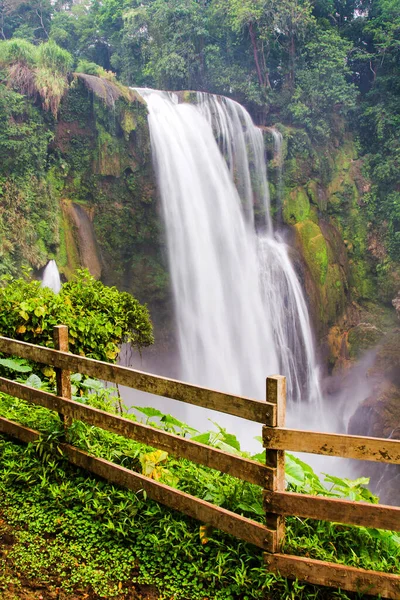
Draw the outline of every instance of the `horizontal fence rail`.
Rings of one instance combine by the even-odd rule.
[[[81,373],[110,382],[116,383],[142,391],[228,414],[259,423],[265,424],[272,423],[276,407],[272,404],[216,391],[175,380],[104,362],[18,341],[0,336],[0,352],[17,355],[23,358],[64,370]]]
[[[305,430],[297,430],[285,428],[275,428],[263,426],[263,441],[265,446],[269,448],[347,458],[400,464],[400,441],[381,438],[366,437],[351,435],[313,432]]]
[[[344,524],[391,530],[400,529],[400,507],[397,507],[346,500],[321,496],[316,496],[291,492],[277,492],[270,493],[265,492],[264,501],[268,511],[287,516],[292,515],[326,521],[332,521]]]
[[[387,598],[394,600],[400,600],[400,577],[396,575],[367,570],[308,558],[276,553],[278,554],[265,554],[264,560],[268,570],[279,573],[284,577],[293,578],[293,573],[300,580],[319,585],[335,587],[354,592]]]
[[[150,498],[180,512],[211,525],[263,549],[265,563],[269,571],[311,583],[376,595],[396,600],[400,600],[400,576],[361,569],[282,553],[285,530],[285,516],[294,516],[383,529],[400,530],[400,508],[285,491],[284,464],[287,450],[396,464],[400,464],[400,440],[396,440],[296,430],[285,428],[286,380],[281,376],[267,377],[266,403],[217,391],[68,353],[68,329],[64,326],[54,327],[55,350],[6,338],[0,336],[0,351],[54,367],[56,371],[57,395],[0,377],[0,391],[58,412],[64,424],[65,435],[72,420],[78,420],[150,446],[260,486],[264,489],[265,525],[217,506],[118,465],[87,453],[69,444],[64,436],[59,446],[66,458],[72,463],[114,483],[136,491],[144,490]],[[263,443],[267,453],[265,465],[123,417],[71,400],[70,372],[76,372],[157,395],[243,418],[263,425]],[[14,437],[26,443],[35,442],[40,438],[39,432],[0,416],[0,432]]]
[[[15,396],[60,413],[74,420],[79,420],[128,438],[134,439],[149,446],[166,451],[177,457],[184,458],[231,475],[263,487],[267,476],[271,476],[272,469],[258,462],[230,454],[217,449],[146,425],[93,407],[21,384],[0,377],[0,391]]]

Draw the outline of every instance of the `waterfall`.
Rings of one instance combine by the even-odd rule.
[[[59,272],[55,260],[50,260],[44,269],[42,283],[42,287],[47,287],[51,289],[56,293],[59,293],[61,288],[61,282]]]
[[[154,164],[158,181],[166,233],[180,352],[180,378],[191,382],[229,392],[261,399],[265,399],[265,378],[268,374],[281,373],[287,377],[289,399],[318,401],[319,395],[318,372],[314,356],[313,342],[306,305],[299,282],[288,257],[288,248],[273,231],[269,208],[269,199],[262,133],[253,123],[247,111],[237,103],[229,99],[201,93],[197,93],[197,105],[180,103],[176,94],[145,89],[137,89],[148,104],[150,132]]]

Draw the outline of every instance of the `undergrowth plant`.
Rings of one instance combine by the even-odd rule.
[[[59,46],[52,40],[43,43],[37,46],[24,39],[13,38],[15,39],[0,41],[0,68],[6,68],[8,85],[16,91],[33,98],[40,97],[43,109],[52,113],[56,118],[60,103],[68,87],[67,75],[73,65],[73,58],[71,54]]]
[[[100,598],[126,598],[135,583],[155,584],[159,589],[159,599],[203,600],[207,598],[230,600],[354,598],[358,596],[285,580],[266,571],[261,550],[149,500],[144,492],[135,493],[112,485],[76,468],[64,460],[59,442],[63,427],[58,414],[0,393],[0,415],[41,431],[42,435],[38,442],[26,447],[0,436],[0,494],[3,517],[14,530],[15,542],[8,556],[15,573],[23,573],[25,577],[39,579],[51,588],[57,586],[70,593],[77,589],[91,590]],[[246,516],[263,522],[262,488],[187,461],[174,459],[166,453],[75,420],[67,432],[69,442],[84,450]],[[286,520],[286,539],[284,551],[359,567],[396,573],[400,565],[400,538],[395,533],[289,516]],[[115,389],[105,387],[101,382],[74,374],[72,378],[74,399],[111,412],[122,412],[126,418],[137,419],[138,412],[151,425],[244,455],[237,439],[222,428],[202,434],[171,416],[149,407],[135,407],[135,414],[123,406]],[[354,481],[326,476],[324,485],[308,464],[287,453],[286,474],[288,487],[296,491],[376,502],[376,498],[365,488],[369,480],[362,478]],[[2,366],[18,373],[18,378],[35,387],[52,386],[27,370],[25,362],[2,359]],[[0,589],[7,584],[0,574]],[[264,460],[262,453],[252,458]]]

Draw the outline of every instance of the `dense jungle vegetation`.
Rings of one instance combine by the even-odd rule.
[[[168,275],[155,241],[160,237],[145,106],[127,86],[145,86],[173,90],[200,90],[229,96],[247,107],[258,125],[274,126],[283,133],[285,167],[283,221],[294,229],[310,276],[303,281],[318,328],[317,337],[332,336],[331,368],[339,363],[345,339],[347,359],[354,361],[388,333],[386,345],[379,348],[377,372],[398,387],[386,393],[391,405],[374,435],[390,435],[399,413],[399,338],[392,303],[400,311],[400,0],[95,0],[77,3],[60,0],[0,0],[0,277],[0,333],[51,347],[51,328],[61,320],[70,326],[70,345],[75,352],[114,362],[123,340],[141,348],[154,340],[147,310],[130,295],[102,285],[83,271],[72,277],[81,262],[71,222],[78,206],[91,217],[96,241],[108,270],[101,273],[101,279],[157,306],[152,318],[167,322]],[[285,581],[264,572],[261,553],[218,532],[210,531],[142,497],[97,480],[65,463],[57,445],[63,430],[58,415],[1,394],[1,415],[42,431],[44,440],[28,449],[1,437],[0,536],[8,541],[0,572],[0,597],[13,600],[21,581],[38,582],[49,590],[49,599],[77,593],[83,598],[135,598],[148,592],[139,585],[155,584],[164,598],[239,600],[262,598],[356,598],[350,594]],[[261,490],[224,475],[216,481],[213,472],[75,422],[69,434],[76,445],[255,519],[262,519]],[[399,572],[399,538],[395,533],[288,518],[287,551],[388,572]],[[122,406],[117,392],[74,374],[72,391],[77,400],[147,421],[165,429],[241,453],[238,441],[223,429],[214,434],[194,431],[170,416],[151,409],[134,414]],[[295,490],[377,502],[366,489],[367,478],[355,481],[327,479],[328,491],[306,464],[288,457],[286,482]],[[0,358],[1,373],[45,390],[54,390],[54,375],[28,362]],[[25,267],[33,267],[37,278],[49,258],[55,258],[66,281],[59,296],[27,279],[19,279]],[[336,325],[352,301],[360,302],[352,314]],[[270,171],[276,167],[270,150]],[[271,198],[276,193],[271,177]]]
[[[0,415],[41,432],[41,439],[27,447],[0,436],[0,458],[2,467],[0,477],[0,597],[6,600],[41,596],[47,600],[88,598],[206,600],[256,600],[347,599],[361,596],[290,581],[267,572],[263,564],[262,551],[149,500],[144,491],[135,493],[110,484],[74,467],[64,459],[61,443],[66,440],[78,448],[260,522],[264,519],[262,488],[194,464],[79,421],[73,421],[66,433],[59,414],[0,392]],[[59,295],[33,281],[17,279],[0,288],[1,333],[50,346],[52,325],[61,319],[70,325],[70,342],[80,354],[115,361],[106,351],[136,332],[132,342],[139,347],[151,343],[151,327],[146,310],[127,294],[108,288],[81,271],[74,280],[63,285]],[[392,573],[399,572],[400,540],[397,533],[291,517],[287,521],[285,550],[290,553]],[[107,387],[100,381],[76,373],[71,376],[73,400],[134,420],[246,457],[236,437],[220,427],[213,431],[201,433],[170,415],[149,407],[124,407],[117,388]],[[286,454],[286,477],[288,488],[297,492],[376,503],[378,499],[367,490],[368,479],[363,477],[353,481],[325,475],[323,483],[310,467],[298,458]],[[55,374],[53,369],[15,358],[0,358],[0,374],[41,390],[55,391]],[[265,450],[251,457],[265,463]]]
[[[380,269],[387,270],[387,262],[400,258],[400,192],[398,188],[399,134],[400,9],[397,0],[171,0],[108,0],[83,3],[42,0],[2,0],[0,4],[0,35],[3,40],[18,40],[17,45],[3,45],[0,54],[2,68],[0,106],[1,115],[0,154],[3,174],[16,152],[15,177],[29,169],[41,170],[45,157],[42,151],[47,141],[42,135],[39,114],[24,104],[20,94],[37,94],[43,106],[55,114],[66,82],[66,72],[73,69],[91,74],[114,72],[123,84],[168,89],[196,89],[231,96],[248,107],[259,122],[264,124],[280,122],[304,128],[315,144],[321,144],[341,140],[345,131],[354,131],[365,159],[364,167],[372,182],[366,201],[370,219],[379,225],[381,238],[387,250],[382,257]],[[13,136],[12,129],[25,110],[30,113],[26,131]],[[24,78],[24,65],[34,65],[34,77]],[[57,58],[51,56],[57,44],[60,49]],[[31,161],[33,145],[37,149],[35,161]],[[40,46],[49,40],[53,44]]]

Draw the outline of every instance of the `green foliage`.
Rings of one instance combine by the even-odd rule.
[[[65,75],[72,69],[73,63],[73,58],[69,52],[60,47],[52,40],[48,42],[40,45],[37,50],[37,62],[38,66],[49,70],[54,73],[57,73],[61,75]]]
[[[18,176],[32,175],[36,172],[40,174],[44,170],[47,152],[47,147],[52,135],[45,127],[40,113],[19,94],[0,85],[0,112],[1,116],[0,123],[0,174],[4,177],[11,173]]]
[[[0,330],[2,335],[46,346],[53,347],[53,326],[63,323],[69,327],[69,342],[74,353],[85,355],[101,360],[114,361],[118,355],[120,343],[127,342],[139,348],[153,343],[152,328],[147,308],[126,292],[120,292],[115,288],[109,288],[96,281],[87,271],[83,270],[77,272],[75,279],[63,285],[60,294],[55,294],[48,288],[41,287],[39,282],[19,280],[13,280],[0,289]]]
[[[84,59],[80,59],[78,63],[77,68],[74,70],[78,73],[85,73],[90,75],[99,76],[104,76],[105,71],[102,67],[93,62]]]
[[[2,66],[7,65],[11,65],[17,63],[22,64],[28,67],[32,67],[36,65],[38,53],[36,46],[24,39],[15,38],[10,40],[5,40],[0,42],[0,63]]]
[[[37,47],[25,40],[16,40],[0,40],[0,67],[7,67],[7,75],[8,85],[23,94],[35,98],[38,93],[41,98],[44,110],[50,111],[56,118],[60,102],[68,86],[67,75],[73,64],[73,58],[67,51],[61,48],[52,40]]]
[[[181,599],[202,600],[206,597],[218,600],[263,600],[267,596],[273,600],[305,600],[311,598],[329,599],[333,594],[320,588],[286,581],[267,572],[263,564],[262,551],[209,527],[199,527],[199,523],[147,499],[145,493],[121,489],[93,477],[64,461],[58,443],[63,428],[57,414],[1,393],[0,414],[43,432],[38,443],[25,447],[0,438],[1,471],[0,476],[0,494],[3,518],[13,529],[15,542],[9,552],[10,578],[18,574],[41,581],[50,590],[56,586],[69,595],[80,588],[106,598],[130,596],[132,583],[157,585],[161,597]],[[186,460],[174,460],[165,452],[155,451],[136,442],[75,421],[68,430],[69,441],[88,452],[140,472],[187,492],[261,522],[263,518],[262,490],[255,486],[195,465]],[[390,572],[398,571],[400,558],[399,538],[395,533],[289,517],[285,551],[330,561]],[[326,476],[329,487],[324,486],[308,464],[287,454],[286,472],[289,488],[301,492],[376,502],[366,488],[367,479],[349,480]],[[72,378],[76,399],[110,412],[119,412],[121,407],[113,390],[94,380],[86,380],[76,373]],[[242,453],[235,437],[218,427],[218,431],[192,435],[192,440],[206,435],[210,443],[218,448],[221,434],[225,441],[224,450]],[[137,407],[147,418],[156,419],[159,426],[168,430],[174,418],[155,409]],[[190,429],[179,421],[174,432],[186,436]],[[0,587],[8,585],[5,575],[0,575]],[[343,600],[350,597],[342,593]]]
[[[295,123],[304,126],[308,132],[316,138],[323,141],[335,128],[335,121],[338,115],[345,116],[355,106],[356,94],[356,87],[349,83],[350,70],[346,65],[346,58],[351,48],[350,44],[341,38],[339,34],[333,30],[324,30],[314,29],[310,38],[303,46],[296,73],[296,87],[287,109],[292,116]]]

